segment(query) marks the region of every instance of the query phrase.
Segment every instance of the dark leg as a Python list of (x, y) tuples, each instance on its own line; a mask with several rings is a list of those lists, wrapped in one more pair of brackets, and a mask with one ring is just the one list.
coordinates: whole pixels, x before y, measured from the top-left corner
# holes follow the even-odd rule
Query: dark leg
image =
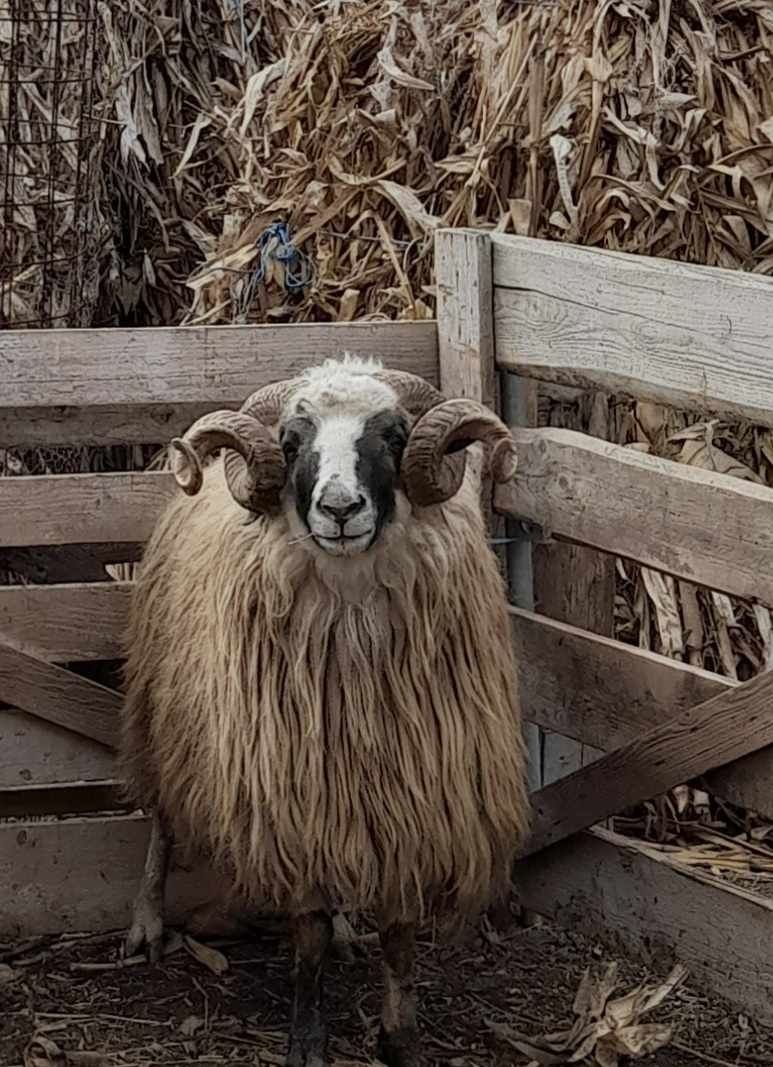
[(377, 1058), (389, 1067), (416, 1067), (419, 1063), (418, 1032), (416, 1020), (416, 1002), (414, 976), (415, 942), (415, 929), (412, 925), (394, 924), (381, 930), (381, 940), (384, 957), (384, 993), (381, 1026), (377, 1050)]
[(172, 844), (172, 838), (157, 811), (153, 818), (143, 877), (134, 905), (132, 923), (125, 942), (125, 956), (133, 956), (144, 948), (151, 963), (158, 962), (163, 954), (163, 918), (166, 881)]
[(285, 1067), (326, 1067), (327, 1028), (322, 1011), (322, 981), (325, 959), (333, 937), (333, 925), (330, 916), (324, 912), (317, 911), (298, 916), (294, 922), (296, 975), (295, 980), (295, 994), (289, 1050)]

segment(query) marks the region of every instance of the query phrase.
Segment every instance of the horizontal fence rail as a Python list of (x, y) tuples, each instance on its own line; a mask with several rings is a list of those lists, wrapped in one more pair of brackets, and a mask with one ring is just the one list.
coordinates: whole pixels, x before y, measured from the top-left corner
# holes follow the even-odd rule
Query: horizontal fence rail
[[(499, 512), (539, 524), (548, 534), (617, 554), (707, 587), (773, 606), (773, 490), (755, 483), (658, 458), (571, 431), (556, 429), (517, 429), (513, 432), (520, 452), (517, 478), (497, 488), (494, 504)], [(148, 538), (161, 509), (177, 489), (169, 472), (143, 472), (0, 478), (0, 548), (140, 542)]]
[(160, 443), (182, 430), (202, 412), (223, 406), (238, 407), (253, 389), (292, 376), (328, 357), (337, 357), (348, 351), (361, 357), (376, 356), (389, 368), (409, 371), (438, 384), (437, 324), (429, 322), (369, 322), (326, 324), (22, 331), (0, 331), (0, 447), (91, 444)]
[(708, 587), (773, 605), (773, 489), (740, 479), (670, 461), (599, 440), (574, 431), (558, 429), (518, 429), (513, 432), (520, 452), (517, 477), (495, 490), (495, 507), (501, 512), (539, 524), (549, 534), (635, 560), (650, 567)]
[(711, 268), (527, 238), (492, 235), (496, 358), (499, 368), (562, 383), (631, 394), (642, 398), (773, 426), (773, 279), (748, 273)]

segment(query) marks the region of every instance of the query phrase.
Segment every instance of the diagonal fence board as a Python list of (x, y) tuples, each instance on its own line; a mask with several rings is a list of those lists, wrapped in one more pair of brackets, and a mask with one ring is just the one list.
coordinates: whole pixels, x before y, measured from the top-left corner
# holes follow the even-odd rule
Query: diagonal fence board
[[(526, 611), (510, 608), (512, 632), (519, 669), (519, 686), (524, 717), (546, 730), (607, 752), (635, 738), (638, 734), (722, 692), (736, 688), (739, 684), (729, 678)], [(773, 748), (765, 748), (703, 775), (704, 786), (715, 795), (773, 820)]]
[(532, 794), (534, 816), (531, 836), (522, 855), (533, 854), (630, 806), (663, 793), (680, 784), (773, 743), (773, 671), (722, 693), (652, 728), (590, 765)]
[(495, 507), (506, 514), (534, 522), (555, 536), (625, 557), (707, 587), (773, 605), (773, 490), (761, 485), (652, 456), (571, 431), (559, 429), (515, 429), (514, 435), (520, 453), (517, 477), (495, 490)]
[(0, 642), (0, 701), (16, 706), (25, 711), (80, 734), (111, 748), (115, 745), (122, 699), (120, 693), (90, 681), (27, 652), (12, 647)]
[(143, 542), (150, 536), (161, 509), (177, 490), (171, 472), (132, 472), (12, 477), (0, 479), (0, 547), (50, 546), (96, 542)]
[(632, 394), (637, 397), (693, 409), (706, 410), (773, 426), (773, 364), (770, 358), (770, 339), (773, 332), (773, 279), (752, 273), (704, 267), (529, 238), (492, 234), (496, 355), (499, 368), (566, 384)]
[(726, 883), (701, 871), (678, 864), (643, 844), (602, 829), (593, 829), (517, 864), (513, 879), (524, 906), (605, 943), (614, 952), (627, 952), (641, 959), (650, 969), (666, 970), (678, 960), (687, 966), (694, 982), (717, 993), (760, 1022), (773, 1024), (773, 958), (769, 949), (773, 935), (773, 901), (751, 891)]

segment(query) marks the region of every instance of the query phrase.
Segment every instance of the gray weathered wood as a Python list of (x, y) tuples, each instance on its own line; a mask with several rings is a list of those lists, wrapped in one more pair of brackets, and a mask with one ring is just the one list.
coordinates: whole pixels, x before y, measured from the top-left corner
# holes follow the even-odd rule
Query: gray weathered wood
[[(83, 442), (97, 444), (119, 441), (163, 441), (206, 408), (240, 405), (249, 393), (262, 385), (294, 375), (322, 359), (348, 352), (381, 358), (386, 366), (418, 373), (437, 384), (437, 346), (435, 322), (360, 322), (356, 323), (88, 330), (4, 331), (0, 337), (0, 411), (0, 446)], [(105, 408), (93, 418), (90, 408)]]
[(447, 396), (462, 396), (477, 400), (496, 410), (497, 398), (492, 309), (491, 247), (489, 234), (473, 230), (440, 230), (435, 237), (435, 262), (438, 308), (437, 334), (440, 388)]
[(722, 765), (773, 744), (773, 673), (765, 673), (735, 688), (728, 690), (645, 731), (592, 764), (541, 790), (532, 797), (534, 812), (532, 834), (523, 855), (536, 852), (635, 804), (663, 793), (676, 786)]
[[(149, 831), (149, 821), (141, 815), (117, 815), (99, 817), (0, 823), (0, 939), (69, 932), (117, 930), (126, 928), (142, 872)], [(169, 921), (178, 922), (185, 912), (210, 900), (222, 887), (222, 881), (204, 863), (182, 868), (179, 853), (170, 873), (167, 896)]]
[(0, 547), (50, 546), (94, 542), (141, 542), (149, 537), (162, 506), (177, 489), (169, 472), (106, 473), (0, 478)]
[[(493, 410), (498, 410), (497, 381), (494, 352), (492, 305), (491, 250), (488, 234), (472, 230), (442, 230), (437, 232), (435, 240), (435, 263), (438, 309), (437, 329), (438, 341), (438, 364), (440, 387), (446, 396), (471, 398), (485, 404)], [(491, 509), (491, 479), (484, 479), (481, 485), (481, 496), (488, 529), (492, 537), (501, 534), (505, 524)], [(480, 464), (478, 458), (468, 457), (468, 463)]]
[(109, 581), (101, 583), (74, 583), (0, 587), (0, 631), (17, 647), (39, 654), (52, 661), (81, 661), (118, 658), (123, 654), (122, 634), (126, 624), (131, 587), (130, 583)]
[(554, 429), (514, 430), (519, 450), (518, 474), (514, 480), (495, 489), (496, 509), (535, 522), (562, 539), (592, 546), (637, 560), (651, 567), (718, 590), (773, 605), (773, 490), (764, 486), (644, 454), (568, 430)]
[(678, 960), (689, 968), (691, 985), (713, 991), (759, 1022), (773, 1024), (773, 964), (769, 947), (773, 939), (773, 901), (730, 885), (697, 870), (677, 866), (666, 857), (627, 838), (600, 829), (581, 834), (517, 865), (514, 879), (525, 906), (549, 916), (564, 925), (606, 942), (612, 953), (633, 954), (662, 973)]
[(773, 333), (773, 279), (758, 275), (496, 234), (492, 236), (495, 292), (494, 314), (499, 366), (556, 382), (627, 393), (660, 402), (744, 418), (773, 426), (773, 361), (770, 356)]
[(81, 735), (15, 708), (0, 708), (0, 788), (111, 779), (116, 775), (114, 755), (104, 746)]
[(0, 636), (0, 701), (20, 708), (41, 718), (83, 735), (108, 747), (113, 747), (116, 740), (121, 701), (120, 694), (27, 653), (3, 643)]
[[(574, 739), (601, 751), (610, 751), (631, 740), (646, 729), (739, 684), (728, 678), (531, 613), (513, 608), (511, 617), (524, 715), (544, 729)], [(766, 748), (704, 775), (705, 788), (719, 797), (773, 819), (773, 748)]]
[(137, 444), (163, 445), (173, 437), (182, 434), (197, 418), (217, 407), (239, 407), (239, 402), (217, 404), (205, 401), (196, 403), (115, 405), (0, 408), (0, 447), (33, 448), (39, 447), (132, 445)]

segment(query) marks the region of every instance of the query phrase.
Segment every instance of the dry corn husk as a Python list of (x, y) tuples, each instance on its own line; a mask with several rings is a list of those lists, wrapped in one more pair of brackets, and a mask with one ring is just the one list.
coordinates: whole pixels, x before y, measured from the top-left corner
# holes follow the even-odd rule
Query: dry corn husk
[(431, 4), (352, 0), (341, 2), (235, 0), (223, 5), (186, 5), (183, 20), (179, 0), (150, 0), (107, 19), (110, 55), (122, 74), (114, 108), (125, 169), (113, 176), (113, 189), (132, 228), (122, 250), (123, 300), (147, 322), (233, 321), (238, 317), (243, 276), (254, 260), (254, 240), (270, 220), (288, 220), (316, 269), (316, 285), (295, 303), (276, 285), (260, 291), (248, 312), (252, 320), (383, 316), (420, 318), (433, 314), (432, 233), (438, 225), (477, 226), (768, 273), (773, 267), (773, 59), (773, 15), (765, 0), (655, 5), (641, 0), (561, 0), (513, 5), (489, 0), (444, 0)]
[(591, 1061), (601, 1067), (617, 1067), (621, 1057), (639, 1059), (649, 1055), (671, 1042), (672, 1026), (660, 1023), (643, 1023), (642, 1019), (665, 1001), (686, 978), (688, 972), (682, 965), (676, 965), (664, 981), (656, 985), (642, 984), (630, 993), (612, 998), (619, 984), (617, 962), (612, 962), (603, 975), (592, 976), (589, 968), (585, 972), (572, 1005), (574, 1021), (570, 1027), (536, 1038), (530, 1038), (507, 1026), (493, 1025), (494, 1032), (538, 1065), (556, 1065)]

